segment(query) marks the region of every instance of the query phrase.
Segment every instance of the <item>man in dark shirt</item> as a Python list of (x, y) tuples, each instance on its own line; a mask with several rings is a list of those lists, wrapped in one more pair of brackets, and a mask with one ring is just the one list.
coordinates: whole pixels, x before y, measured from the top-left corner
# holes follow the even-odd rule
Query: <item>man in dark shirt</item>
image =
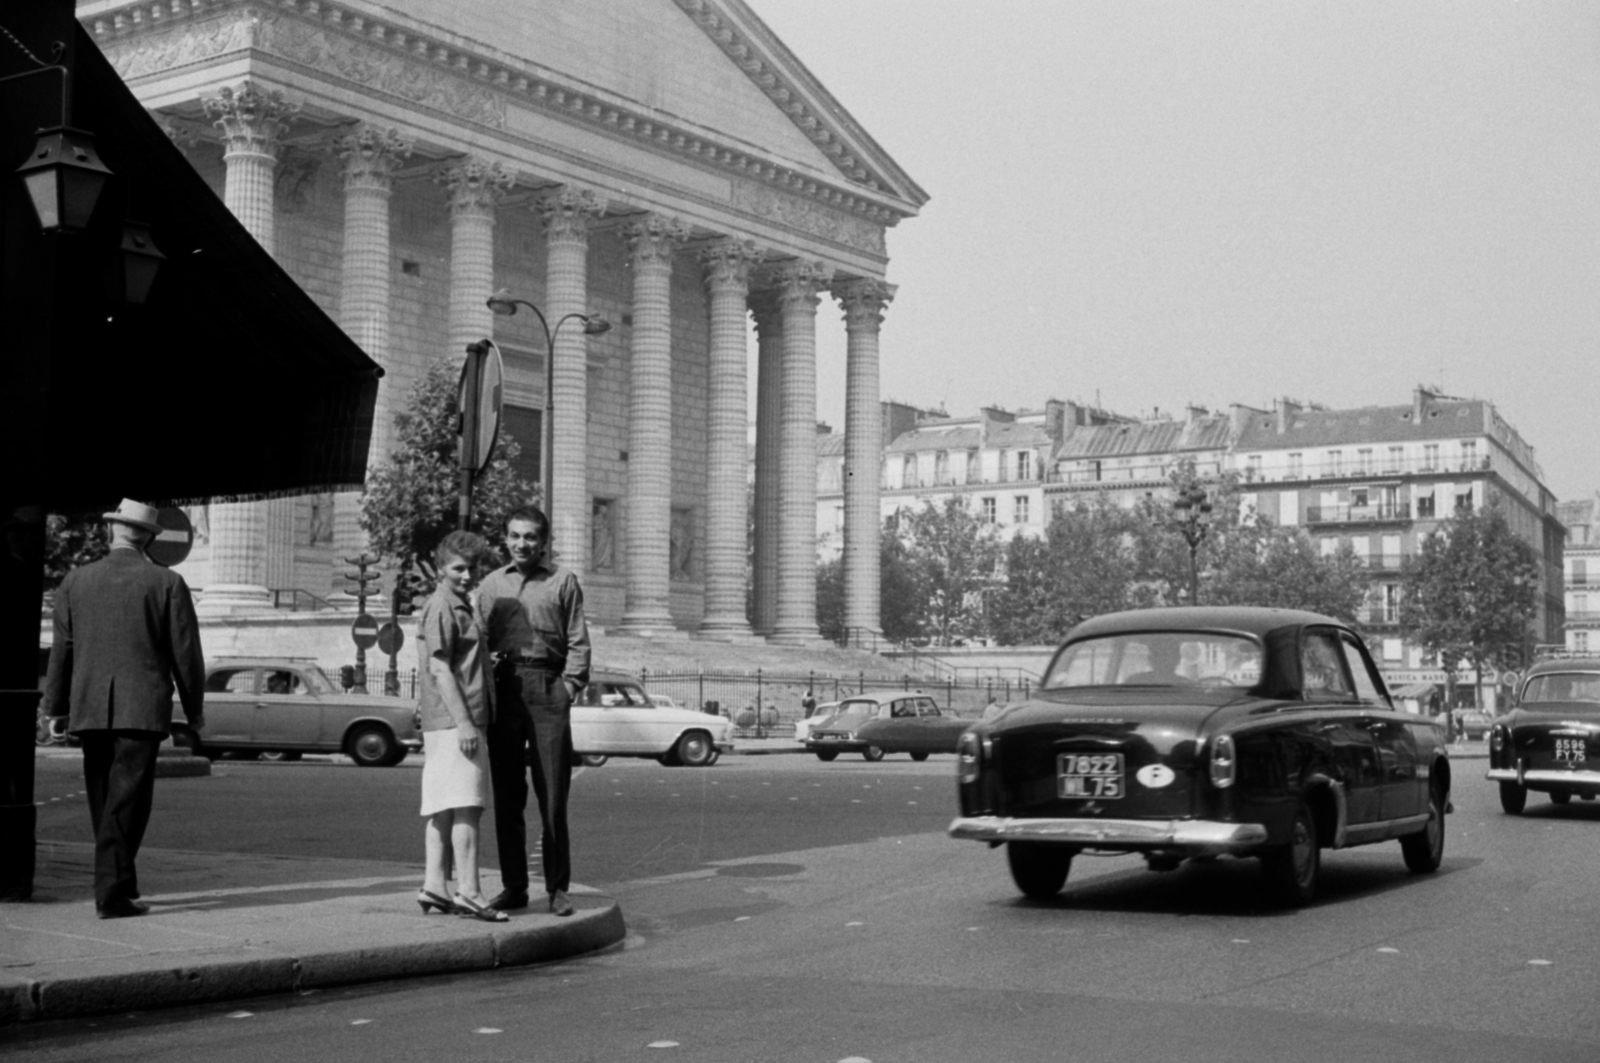
[(478, 607), (487, 628), (489, 649), (497, 659), (495, 674), (496, 710), (487, 732), (494, 805), (495, 829), (503, 889), (489, 904), (499, 911), (526, 908), (529, 886), (525, 814), (530, 768), (542, 822), (542, 865), (550, 912), (563, 916), (572, 914), (567, 807), (573, 760), (570, 721), (571, 704), (588, 681), (591, 647), (577, 575), (548, 559), (550, 524), (543, 511), (527, 506), (511, 512), (506, 521), (506, 546), (513, 563), (488, 574), (478, 589)]

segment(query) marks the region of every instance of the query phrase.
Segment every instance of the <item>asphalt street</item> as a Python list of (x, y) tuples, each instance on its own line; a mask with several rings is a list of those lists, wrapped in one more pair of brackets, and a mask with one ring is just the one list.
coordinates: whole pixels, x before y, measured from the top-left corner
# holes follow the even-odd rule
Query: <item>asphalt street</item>
[[(665, 769), (651, 762), (616, 761), (578, 776), (573, 803), (576, 877), (617, 897), (631, 932), (618, 950), (541, 968), (399, 982), (307, 996), (23, 1028), (2, 1035), (7, 1056), (29, 1060), (417, 1060), (453, 1057), (493, 1060), (1036, 1060), (1585, 1061), (1600, 1058), (1600, 908), (1591, 873), (1600, 802), (1557, 808), (1536, 799), (1522, 818), (1504, 817), (1479, 761), (1461, 761), (1444, 867), (1437, 876), (1409, 876), (1395, 844), (1326, 854), (1324, 893), (1309, 909), (1283, 912), (1263, 906), (1255, 862), (1222, 860), (1158, 875), (1133, 858), (1080, 858), (1061, 897), (1046, 903), (1024, 901), (1009, 883), (1003, 853), (943, 836), (953, 809), (952, 759), (820, 762), (796, 755), (725, 758), (711, 770)], [(359, 769), (332, 761), (299, 765), (219, 763), (213, 779), (162, 780), (148, 845), (290, 856), (326, 847), (346, 856), (419, 861), (415, 768)], [(42, 762), (39, 785), (42, 837), (82, 838), (84, 814), (71, 761)]]

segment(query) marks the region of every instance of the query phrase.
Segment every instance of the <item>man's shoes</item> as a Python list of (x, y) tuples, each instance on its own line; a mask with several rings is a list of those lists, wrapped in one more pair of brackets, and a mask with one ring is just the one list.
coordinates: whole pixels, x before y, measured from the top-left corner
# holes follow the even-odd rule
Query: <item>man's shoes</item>
[(573, 905), (565, 891), (556, 891), (549, 895), (549, 911), (558, 916), (571, 916), (575, 910)]
[(118, 897), (102, 905), (97, 904), (96, 908), (98, 917), (104, 919), (135, 917), (144, 915), (149, 912), (149, 906), (145, 904), (123, 897)]
[(490, 901), (488, 907), (501, 911), (508, 911), (524, 909), (529, 906), (529, 896), (526, 889), (514, 889), (508, 888), (503, 890)]

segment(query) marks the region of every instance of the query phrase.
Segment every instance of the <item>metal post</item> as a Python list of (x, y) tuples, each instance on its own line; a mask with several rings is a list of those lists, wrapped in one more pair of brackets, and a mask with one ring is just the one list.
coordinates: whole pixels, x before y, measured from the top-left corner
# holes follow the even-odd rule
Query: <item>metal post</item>
[(483, 359), (487, 352), (486, 341), (480, 341), (466, 346), (467, 361), (464, 392), (466, 399), (462, 413), (458, 502), (458, 527), (462, 530), (469, 530), (472, 514), (472, 492), (475, 470), (478, 464), (477, 443), (478, 434), (479, 392), (481, 388)]

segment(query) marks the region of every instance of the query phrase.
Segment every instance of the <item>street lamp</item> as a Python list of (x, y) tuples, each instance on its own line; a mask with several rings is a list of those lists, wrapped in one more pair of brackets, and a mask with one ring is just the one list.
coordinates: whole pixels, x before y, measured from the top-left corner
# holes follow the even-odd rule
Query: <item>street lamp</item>
[(600, 335), (611, 329), (610, 322), (600, 315), (574, 312), (562, 316), (552, 329), (543, 314), (536, 305), (528, 301), (512, 297), (508, 289), (500, 289), (486, 301), (493, 314), (504, 316), (514, 316), (519, 306), (526, 307), (534, 313), (543, 331), (546, 342), (544, 433), (544, 451), (542, 465), (544, 508), (547, 516), (553, 520), (553, 478), (554, 472), (553, 439), (554, 412), (553, 387), (554, 341), (563, 325), (570, 319), (582, 320), (584, 335)]
[(1190, 568), (1190, 605), (1199, 605), (1199, 584), (1197, 560), (1197, 552), (1208, 532), (1213, 507), (1204, 488), (1196, 484), (1179, 490), (1173, 505), (1175, 516), (1173, 522), (1188, 543)]

